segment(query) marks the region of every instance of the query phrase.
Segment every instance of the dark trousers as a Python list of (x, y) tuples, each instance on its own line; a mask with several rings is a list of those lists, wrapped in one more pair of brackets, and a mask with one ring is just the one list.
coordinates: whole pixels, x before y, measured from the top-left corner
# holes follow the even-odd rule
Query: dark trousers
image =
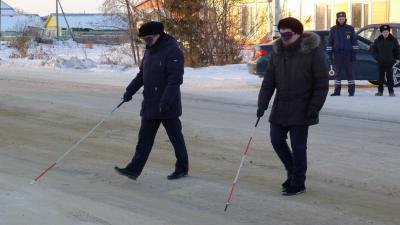
[[(296, 126), (286, 127), (271, 123), (270, 130), (271, 142), (275, 151), (280, 159), (284, 165), (286, 169), (288, 178), (291, 180), (291, 184), (297, 186), (304, 185), (306, 180), (307, 160), (307, 146), (308, 130), (308, 126)], [(291, 146), (292, 150), (289, 147), (286, 141), (288, 132), (290, 135)]]
[(393, 93), (394, 92), (393, 85), (394, 81), (393, 80), (393, 70), (392, 66), (388, 65), (379, 65), (379, 69), (378, 90), (379, 92), (383, 93), (384, 88), (385, 78), (386, 76), (386, 82), (388, 89), (389, 93)]
[(161, 123), (166, 130), (168, 136), (173, 146), (175, 151), (175, 155), (177, 160), (175, 166), (175, 172), (188, 172), (188, 156), (186, 147), (184, 139), (182, 132), (182, 127), (181, 122), (179, 118), (160, 120), (147, 120), (142, 118), (140, 131), (139, 132), (138, 142), (136, 147), (136, 151), (131, 162), (128, 164), (127, 168), (138, 175), (140, 175), (146, 163), (152, 148), (156, 134)]
[(349, 94), (354, 94), (355, 92), (355, 84), (353, 71), (352, 64), (352, 52), (350, 51), (338, 51), (340, 52), (335, 52), (334, 56), (335, 72), (335, 88), (334, 93), (340, 94), (341, 90), (341, 80), (347, 78), (348, 82), (348, 90)]

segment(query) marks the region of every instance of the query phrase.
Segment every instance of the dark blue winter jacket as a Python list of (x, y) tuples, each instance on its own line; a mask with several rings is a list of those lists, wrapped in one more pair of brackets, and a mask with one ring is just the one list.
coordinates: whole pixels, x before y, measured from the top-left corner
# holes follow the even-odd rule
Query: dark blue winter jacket
[[(182, 112), (180, 85), (182, 84), (184, 71), (184, 56), (176, 40), (172, 37), (164, 33), (153, 46), (145, 51), (139, 72), (126, 89), (129, 94), (135, 94), (144, 85), (143, 95), (144, 99), (142, 103), (141, 116), (146, 119), (169, 119), (181, 116)], [(160, 110), (160, 104), (164, 104), (167, 110), (163, 111)]]
[(357, 41), (357, 37), (355, 33), (354, 27), (353, 27), (349, 25), (345, 24), (343, 25), (336, 25), (331, 28), (330, 32), (329, 39), (326, 49), (329, 56), (332, 57), (332, 53), (335, 54), (335, 53), (344, 52), (350, 52), (355, 56), (357, 52), (358, 48), (359, 49)]

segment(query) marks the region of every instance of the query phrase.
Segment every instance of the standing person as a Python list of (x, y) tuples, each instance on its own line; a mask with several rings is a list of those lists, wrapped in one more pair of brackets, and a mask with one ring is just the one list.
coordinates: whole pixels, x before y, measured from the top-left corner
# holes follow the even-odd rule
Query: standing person
[(141, 173), (144, 167), (152, 148), (156, 134), (161, 123), (163, 125), (174, 148), (176, 159), (175, 171), (167, 177), (170, 180), (182, 178), (188, 175), (188, 157), (184, 139), (182, 132), (182, 126), (179, 118), (182, 113), (181, 97), (180, 86), (183, 81), (184, 67), (184, 57), (176, 40), (171, 36), (164, 32), (163, 23), (151, 21), (142, 25), (139, 30), (139, 36), (143, 39), (146, 44), (146, 48), (139, 72), (128, 86), (123, 96), (124, 101), (127, 102), (131, 100), (133, 95), (143, 86), (143, 100), (140, 114), (142, 118), (137, 142), (136, 151), (131, 162), (124, 168), (115, 167), (115, 170), (120, 174), (136, 180)]
[(387, 85), (390, 96), (394, 97), (395, 95), (393, 85), (393, 71), (392, 66), (396, 63), (400, 63), (400, 56), (399, 45), (398, 41), (390, 32), (391, 27), (388, 25), (381, 25), (380, 28), (381, 35), (375, 40), (372, 50), (372, 54), (374, 58), (378, 61), (379, 67), (379, 77), (378, 84), (379, 82), (378, 92), (374, 95), (379, 96), (383, 96), (383, 92), (384, 88), (383, 86), (385, 79), (385, 75), (386, 77)]
[(329, 38), (328, 44), (326, 49), (329, 56), (330, 63), (334, 62), (333, 63), (336, 69), (335, 74), (335, 89), (331, 96), (340, 96), (341, 88), (341, 80), (345, 77), (340, 77), (343, 71), (348, 81), (348, 90), (349, 96), (354, 96), (355, 90), (355, 84), (353, 71), (352, 67), (352, 63), (356, 60), (356, 53), (359, 48), (357, 42), (357, 37), (355, 33), (354, 27), (347, 25), (346, 12), (338, 12), (337, 15), (336, 25), (331, 28)]
[[(325, 54), (320, 47), (320, 37), (316, 34), (312, 32), (307, 32), (303, 33), (303, 26), (300, 21), (292, 17), (288, 17), (279, 21), (278, 28), (282, 37), (276, 41), (273, 47), (273, 53), (268, 65), (267, 72), (263, 80), (258, 99), (258, 103), (257, 118), (262, 117), (269, 104), (272, 96), (276, 89), (276, 94), (269, 119), (270, 125), (270, 132), (271, 142), (275, 151), (282, 162), (287, 172), (287, 179), (282, 185), (282, 195), (293, 195), (303, 193), (306, 189), (305, 185), (307, 165), (307, 148), (308, 130), (310, 125), (318, 124), (319, 120), (319, 113), (326, 99), (329, 87), (328, 74), (328, 69)], [(289, 147), (286, 141), (288, 132), (290, 135), (291, 145), (292, 151)]]

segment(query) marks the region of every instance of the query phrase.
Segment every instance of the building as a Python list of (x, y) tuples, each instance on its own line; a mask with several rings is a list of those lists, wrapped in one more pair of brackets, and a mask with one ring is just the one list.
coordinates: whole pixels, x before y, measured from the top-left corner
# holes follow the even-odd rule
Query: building
[(1, 3), (1, 9), (0, 11), (1, 15), (15, 15), (17, 14), (15, 10), (12, 7), (2, 0)]
[[(343, 11), (347, 12), (348, 24), (352, 25), (357, 29), (370, 24), (393, 22), (400, 22), (400, 0), (280, 0), (281, 17), (293, 16), (300, 19), (305, 25), (305, 29), (328, 29), (335, 24), (336, 18), (336, 12)], [(240, 27), (242, 38), (247, 38), (255, 44), (267, 36), (271, 37), (273, 31), (275, 10), (275, 0), (242, 0), (240, 4)]]
[[(112, 44), (119, 44), (129, 42), (129, 37), (127, 32), (128, 28), (128, 23), (123, 16), (116, 14), (77, 14), (69, 13), (64, 15), (60, 13), (58, 16), (59, 38), (64, 39), (70, 39), (71, 37), (68, 27), (68, 25), (74, 35), (74, 40), (80, 43)], [(57, 38), (57, 15), (54, 13), (49, 15), (44, 23), (44, 36), (52, 38)]]
[(17, 14), (15, 15), (2, 15), (1, 18), (1, 36), (4, 37), (12, 37), (19, 36), (17, 35), (24, 33), (28, 34), (27, 33), (31, 34), (32, 32), (36, 33), (33, 35), (40, 35), (43, 26), (43, 22), (40, 16), (36, 14)]
[[(69, 37), (68, 25), (74, 33), (97, 32), (109, 32), (109, 33), (121, 31), (125, 32), (128, 28), (128, 22), (119, 15), (115, 14), (77, 14), (69, 13), (64, 15), (60, 13), (58, 16), (59, 33), (61, 37)], [(57, 37), (57, 15), (54, 13), (47, 17), (47, 19), (44, 23), (44, 32), (46, 36), (53, 37)]]

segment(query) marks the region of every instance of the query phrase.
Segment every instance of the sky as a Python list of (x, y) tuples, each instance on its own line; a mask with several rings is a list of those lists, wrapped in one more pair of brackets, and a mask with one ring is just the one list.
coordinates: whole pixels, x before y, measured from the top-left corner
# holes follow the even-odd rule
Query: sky
[[(42, 16), (49, 15), (51, 13), (55, 13), (56, 9), (55, 8), (55, 4), (56, 0), (1, 0), (7, 3), (12, 7), (22, 9), (24, 12), (29, 13), (38, 14)], [(100, 12), (100, 6), (104, 0), (60, 0), (64, 10), (67, 13), (82, 13), (86, 12), (87, 13)]]

